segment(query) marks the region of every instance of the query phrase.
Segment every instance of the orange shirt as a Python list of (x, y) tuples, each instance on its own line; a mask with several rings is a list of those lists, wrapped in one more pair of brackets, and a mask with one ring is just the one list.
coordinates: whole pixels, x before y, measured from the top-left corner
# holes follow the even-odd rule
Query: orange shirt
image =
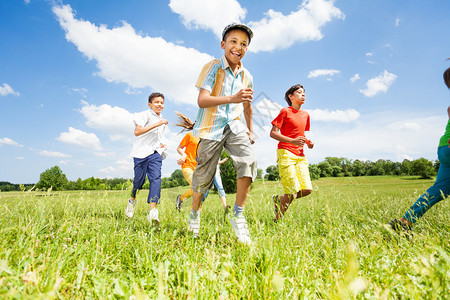
[(188, 168), (195, 169), (195, 168), (197, 164), (196, 158), (197, 152), (197, 147), (199, 142), (199, 138), (195, 137), (192, 132), (188, 132), (185, 136), (181, 142), (180, 141), (180, 146), (185, 149), (186, 159), (184, 163), (182, 164), (181, 168)]
[[(302, 110), (298, 110), (298, 111), (291, 107), (287, 107), (282, 109), (277, 117), (273, 120), (271, 124), (279, 128), (282, 135), (287, 137), (294, 138), (301, 136), (305, 136), (304, 132), (310, 130), (310, 120), (309, 115), (306, 111)], [(303, 147), (284, 142), (278, 142), (278, 149), (284, 149), (289, 151), (298, 156), (304, 156)]]

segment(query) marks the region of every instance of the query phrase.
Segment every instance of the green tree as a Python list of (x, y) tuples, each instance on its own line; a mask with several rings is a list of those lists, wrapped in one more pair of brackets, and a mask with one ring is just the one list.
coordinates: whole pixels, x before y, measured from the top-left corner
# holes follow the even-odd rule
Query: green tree
[(266, 168), (266, 172), (265, 179), (271, 181), (275, 181), (280, 179), (279, 173), (279, 169), (278, 166), (274, 165), (272, 165)]
[(55, 166), (51, 168), (46, 170), (40, 174), (40, 179), (36, 186), (37, 188), (42, 189), (49, 189), (51, 186), (53, 190), (63, 190), (67, 184), (68, 182), (67, 178), (66, 176), (58, 166)]
[(236, 193), (237, 187), (237, 175), (234, 166), (234, 164), (228, 153), (224, 150), (223, 150), (221, 154), (221, 158), (220, 159), (227, 157), (229, 158), (226, 162), (221, 164), (220, 167), (221, 177), (224, 189), (226, 193)]
[(421, 159), (414, 160), (412, 163), (412, 169), (413, 175), (420, 175), (420, 178), (424, 179), (428, 179), (435, 175), (436, 174), (435, 169), (432, 162), (424, 158), (419, 158)]
[(257, 169), (257, 174), (256, 179), (262, 179), (263, 177), (263, 169)]

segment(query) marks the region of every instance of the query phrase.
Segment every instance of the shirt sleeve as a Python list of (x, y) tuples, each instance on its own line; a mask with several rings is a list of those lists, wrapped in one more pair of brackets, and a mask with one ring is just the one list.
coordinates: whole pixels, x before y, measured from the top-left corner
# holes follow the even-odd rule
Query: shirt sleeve
[(220, 61), (216, 60), (213, 60), (204, 66), (200, 74), (196, 83), (196, 87), (200, 89), (204, 89), (210, 91), (208, 92), (212, 92), (216, 77), (216, 74), (220, 66)]
[(142, 127), (146, 126), (146, 125), (148, 121), (148, 115), (146, 111), (138, 113), (137, 112), (134, 116), (133, 121), (136, 127), (136, 125), (138, 125)]
[(281, 128), (283, 124), (286, 114), (285, 110), (283, 108), (278, 115), (271, 123), (273, 125), (279, 128)]
[(183, 149), (184, 148), (188, 145), (190, 139), (189, 134), (190, 133), (186, 134), (180, 143), (180, 145)]
[(307, 114), (307, 118), (305, 126), (305, 131), (310, 131), (310, 118), (309, 114)]

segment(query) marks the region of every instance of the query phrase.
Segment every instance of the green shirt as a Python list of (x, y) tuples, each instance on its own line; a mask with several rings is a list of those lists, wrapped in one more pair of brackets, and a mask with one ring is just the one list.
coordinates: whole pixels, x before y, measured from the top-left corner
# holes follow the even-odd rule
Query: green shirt
[(444, 134), (441, 138), (438, 147), (447, 146), (449, 145), (448, 142), (450, 138), (450, 119), (449, 119), (447, 124), (445, 133)]

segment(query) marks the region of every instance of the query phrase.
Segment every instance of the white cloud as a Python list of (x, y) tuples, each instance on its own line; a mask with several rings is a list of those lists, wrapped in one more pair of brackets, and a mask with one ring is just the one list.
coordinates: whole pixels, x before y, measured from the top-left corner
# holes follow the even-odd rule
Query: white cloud
[(133, 170), (133, 163), (131, 159), (121, 159), (123, 160), (119, 160), (115, 161), (116, 165), (103, 168), (99, 169), (99, 172), (106, 174), (108, 174), (108, 177), (115, 178), (113, 177), (119, 176), (123, 176), (123, 174), (126, 174)]
[(99, 129), (107, 133), (112, 141), (116, 141), (124, 138), (127, 139), (131, 136), (134, 129), (133, 118), (134, 115), (126, 110), (117, 106), (113, 107), (107, 104), (104, 104), (99, 106), (91, 105), (85, 101), (81, 101), (83, 107), (79, 111), (86, 119), (86, 125), (92, 128)]
[(366, 56), (371, 57), (374, 55), (372, 52), (368, 52), (367, 54), (366, 52)]
[(23, 145), (21, 145), (13, 140), (7, 137), (0, 139), (0, 146), (5, 145), (15, 146), (19, 147), (23, 147)]
[(266, 12), (264, 18), (258, 21), (248, 23), (254, 33), (254, 37), (248, 50), (254, 52), (265, 51), (270, 51), (288, 48), (297, 42), (317, 41), (323, 38), (321, 28), (334, 19), (344, 19), (345, 15), (334, 5), (334, 1), (316, 0), (306, 0), (301, 4), (297, 10), (292, 12), (288, 15), (284, 15), (280, 12), (275, 11), (271, 9)]
[(338, 70), (330, 69), (317, 69), (309, 72), (308, 77), (309, 78), (316, 78), (320, 76), (328, 76), (328, 77), (336, 75), (342, 73)]
[(358, 80), (360, 79), (360, 75), (358, 73), (356, 74), (351, 78), (350, 79), (351, 82), (353, 83)]
[(210, 55), (200, 52), (195, 49), (183, 47), (167, 41), (160, 37), (149, 37), (136, 33), (132, 26), (125, 22), (118, 26), (110, 29), (105, 25), (98, 26), (87, 21), (75, 18), (72, 8), (68, 5), (55, 5), (52, 9), (60, 24), (66, 33), (66, 39), (71, 42), (90, 60), (96, 60), (98, 69), (97, 75), (111, 82), (122, 82), (127, 84), (132, 88), (150, 88), (156, 91), (161, 91), (167, 96), (183, 103), (196, 104), (198, 92), (194, 86), (195, 80), (204, 64), (213, 59)]
[(367, 97), (372, 97), (381, 92), (382, 92), (386, 93), (388, 89), (393, 83), (396, 79), (397, 75), (390, 73), (389, 72), (385, 70), (383, 73), (378, 76), (367, 81), (366, 85), (366, 89), (359, 91), (362, 93)]
[(57, 140), (65, 143), (82, 147), (86, 148), (90, 148), (96, 150), (102, 150), (98, 137), (93, 133), (87, 133), (81, 130), (76, 129), (72, 127), (69, 127), (69, 131), (61, 133)]
[(360, 117), (360, 113), (354, 109), (349, 109), (344, 111), (342, 110), (330, 111), (326, 109), (325, 110), (319, 109), (315, 109), (311, 110), (308, 110), (312, 122), (319, 121), (333, 122), (337, 122), (348, 123), (356, 120)]
[(64, 154), (60, 152), (57, 152), (44, 150), (39, 152), (39, 155), (49, 157), (66, 158), (71, 157), (71, 155)]
[(396, 130), (401, 129), (411, 131), (417, 131), (421, 129), (422, 129), (422, 127), (419, 123), (415, 122), (395, 122), (388, 125), (388, 127), (392, 130)]
[[(250, 52), (270, 51), (288, 48), (297, 42), (308, 41), (316, 41), (322, 39), (321, 28), (334, 19), (345, 19), (344, 15), (339, 9), (334, 6), (334, 0), (306, 0), (298, 7), (296, 11), (292, 11), (289, 15), (284, 15), (280, 12), (271, 9), (266, 12), (264, 18), (258, 21), (252, 21), (248, 23), (254, 33), (254, 37), (249, 48)], [(191, 1), (175, 0), (171, 0), (169, 5), (174, 12), (180, 15), (186, 27), (191, 28), (211, 29), (220, 40), (223, 27), (232, 22), (242, 22), (246, 15), (246, 11), (236, 0), (197, 0)]]
[(398, 27), (400, 22), (400, 18), (396, 18), (395, 22), (395, 26)]
[(22, 157), (14, 157), (14, 159), (18, 160), (22, 160), (26, 158)]
[(11, 94), (11, 95), (20, 96), (20, 93), (15, 91), (14, 90), (9, 84), (5, 83), (2, 84), (4, 85), (0, 86), (0, 94), (1, 96), (5, 96)]
[(242, 8), (238, 1), (234, 0), (192, 0), (188, 1), (182, 0), (171, 0), (169, 6), (173, 12), (180, 15), (183, 23), (188, 28), (212, 30), (216, 36), (220, 37), (225, 26), (232, 22), (241, 23), (246, 15), (246, 10)]

